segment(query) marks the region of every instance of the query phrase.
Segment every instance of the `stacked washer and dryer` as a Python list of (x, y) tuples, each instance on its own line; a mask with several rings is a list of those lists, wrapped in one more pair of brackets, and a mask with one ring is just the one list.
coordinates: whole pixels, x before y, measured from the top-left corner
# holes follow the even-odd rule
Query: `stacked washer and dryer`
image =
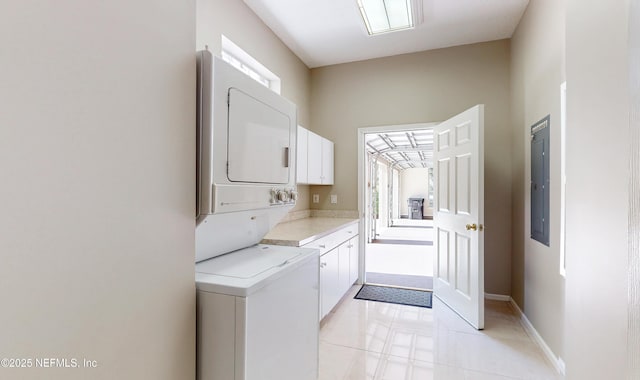
[(197, 377), (201, 380), (316, 380), (318, 375), (318, 325), (319, 259), (318, 250), (258, 244), (262, 238), (295, 204), (297, 197), (295, 175), (295, 147), (297, 128), (296, 106), (206, 50), (198, 53), (198, 108), (196, 257), (195, 274), (197, 293)]

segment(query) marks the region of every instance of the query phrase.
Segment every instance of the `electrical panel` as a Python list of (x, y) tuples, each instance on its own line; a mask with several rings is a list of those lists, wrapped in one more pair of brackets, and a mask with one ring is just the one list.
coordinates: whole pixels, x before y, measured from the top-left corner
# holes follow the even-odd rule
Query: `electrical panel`
[(531, 228), (531, 238), (549, 246), (550, 242), (549, 235), (549, 224), (550, 220), (549, 209), (550, 180), (549, 167), (549, 144), (550, 116), (548, 115), (531, 127)]

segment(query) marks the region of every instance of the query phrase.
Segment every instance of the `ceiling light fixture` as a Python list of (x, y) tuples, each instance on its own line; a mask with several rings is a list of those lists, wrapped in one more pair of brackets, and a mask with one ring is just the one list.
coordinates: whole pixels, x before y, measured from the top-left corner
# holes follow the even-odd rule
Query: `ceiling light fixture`
[(422, 5), (422, 0), (357, 0), (358, 5), (369, 35), (373, 35), (412, 28), (421, 21), (422, 13), (421, 7)]

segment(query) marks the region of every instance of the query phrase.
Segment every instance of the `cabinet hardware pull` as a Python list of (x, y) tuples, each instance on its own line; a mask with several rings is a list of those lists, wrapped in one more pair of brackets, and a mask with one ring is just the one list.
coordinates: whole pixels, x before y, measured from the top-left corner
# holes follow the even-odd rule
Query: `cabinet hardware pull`
[(289, 147), (285, 147), (284, 150), (284, 167), (287, 168), (289, 167)]

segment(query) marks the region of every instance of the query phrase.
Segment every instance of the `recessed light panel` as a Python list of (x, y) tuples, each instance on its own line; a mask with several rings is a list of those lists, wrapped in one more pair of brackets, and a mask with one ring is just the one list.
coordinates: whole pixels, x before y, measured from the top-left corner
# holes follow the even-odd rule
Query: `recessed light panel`
[(412, 14), (411, 0), (358, 0), (358, 4), (369, 35), (378, 34), (412, 28), (414, 26)]

